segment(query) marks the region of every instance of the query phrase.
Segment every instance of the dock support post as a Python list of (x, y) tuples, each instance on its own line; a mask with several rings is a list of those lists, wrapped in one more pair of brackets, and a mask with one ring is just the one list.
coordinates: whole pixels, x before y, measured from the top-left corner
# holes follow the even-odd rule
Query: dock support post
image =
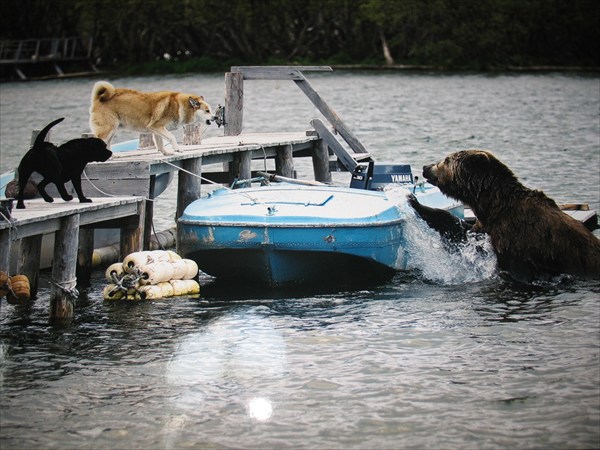
[[(238, 152), (233, 155), (233, 161), (229, 165), (229, 177), (231, 182), (237, 179), (242, 180), (246, 180), (251, 178), (251, 165), (252, 157), (251, 152), (247, 151), (242, 152)], [(236, 188), (247, 187), (245, 183), (242, 185), (237, 185)]]
[(178, 218), (182, 215), (185, 208), (193, 201), (200, 197), (201, 193), (201, 179), (200, 177), (202, 173), (202, 157), (192, 158), (182, 161), (182, 169), (178, 173), (177, 211), (175, 216)]
[(9, 263), (10, 261), (10, 251), (11, 245), (10, 232), (10, 228), (0, 230), (0, 270), (8, 274), (10, 273)]
[(314, 174), (315, 180), (324, 183), (332, 183), (332, 178), (329, 166), (329, 152), (327, 144), (322, 140), (318, 140), (313, 146), (311, 150)]
[(120, 244), (120, 258), (121, 262), (128, 254), (141, 250), (143, 245), (144, 233), (143, 226), (145, 222), (145, 201), (138, 202), (138, 211), (137, 220), (134, 221), (121, 229)]
[(151, 148), (155, 146), (153, 139), (153, 134), (151, 133), (140, 133), (138, 144), (138, 148), (140, 149)]
[(294, 178), (294, 167), (292, 145), (285, 145), (278, 148), (276, 154), (275, 159), (276, 173), (279, 175), (290, 178)]
[(151, 175), (149, 181), (148, 200), (145, 200), (145, 207), (143, 235), (142, 249), (146, 250), (150, 250), (150, 243), (152, 234), (153, 220), (154, 205), (155, 191), (156, 175)]
[(79, 246), (77, 260), (76, 277), (79, 285), (85, 287), (90, 286), (92, 267), (92, 260), (94, 248), (94, 229), (90, 228), (82, 228), (79, 232)]
[(183, 129), (183, 133), (182, 144), (185, 145), (200, 145), (201, 143), (204, 129), (203, 128), (203, 124), (187, 124), (189, 125), (184, 125)]
[(30, 287), (30, 292), (31, 298), (35, 298), (37, 295), (39, 280), (39, 274), (40, 266), (42, 241), (43, 235), (40, 234), (28, 237), (22, 239), (18, 259), (16, 273), (28, 276)]
[(52, 277), (50, 307), (50, 319), (70, 319), (73, 317), (74, 305), (73, 290), (77, 284), (76, 275), (76, 258), (79, 239), (79, 230), (80, 216), (77, 214), (61, 218), (61, 226), (55, 235), (54, 256), (52, 268)]
[(224, 136), (232, 136), (241, 134), (243, 117), (243, 73), (237, 73), (227, 72), (225, 75), (225, 94), (224, 117), (225, 121), (224, 126)]

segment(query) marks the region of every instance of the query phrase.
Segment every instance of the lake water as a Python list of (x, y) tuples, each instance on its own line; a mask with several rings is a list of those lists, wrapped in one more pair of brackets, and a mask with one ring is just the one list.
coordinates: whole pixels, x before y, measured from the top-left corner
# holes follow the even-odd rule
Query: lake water
[[(599, 448), (600, 440), (600, 283), (565, 279), (553, 284), (520, 287), (496, 277), (494, 257), (471, 253), (447, 255), (436, 236), (414, 218), (408, 220), (417, 256), (414, 269), (379, 285), (358, 285), (349, 290), (322, 285), (293, 290), (250, 289), (243, 286), (204, 286), (200, 300), (186, 297), (154, 302), (110, 303), (102, 301), (103, 274), (96, 272), (90, 288), (81, 291), (72, 325), (55, 328), (48, 323), (49, 273), (41, 274), (39, 297), (29, 307), (0, 306), (0, 446), (4, 448), (375, 448)], [(446, 74), (418, 72), (338, 72), (308, 74), (309, 80), (349, 126), (378, 161), (411, 162), (415, 171), (453, 151), (468, 148), (490, 148), (529, 187), (543, 190), (560, 203), (579, 202), (600, 210), (600, 78), (595, 74)], [(52, 141), (59, 143), (88, 131), (89, 96), (94, 79), (0, 84), (0, 171), (14, 169), (29, 145), (31, 131), (60, 116), (67, 119), (53, 130)], [(291, 81), (250, 81), (245, 84), (244, 131), (304, 131), (319, 113)], [(113, 79), (114, 85), (150, 90), (168, 89), (201, 93), (213, 106), (223, 102), (223, 75)], [(155, 202), (155, 228), (173, 227), (175, 191), (171, 188)], [(311, 177), (310, 163), (298, 161), (300, 177)], [(222, 130), (212, 126), (207, 135), (218, 135)], [(336, 174), (336, 179), (348, 182), (348, 174)], [(116, 140), (134, 136), (121, 131)]]

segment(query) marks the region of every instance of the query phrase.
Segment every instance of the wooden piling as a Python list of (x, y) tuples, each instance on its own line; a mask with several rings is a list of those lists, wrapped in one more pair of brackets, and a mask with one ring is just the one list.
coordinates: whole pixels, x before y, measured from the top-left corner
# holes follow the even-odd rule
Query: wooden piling
[(52, 279), (50, 299), (50, 319), (56, 319), (60, 320), (69, 319), (73, 317), (76, 281), (76, 262), (79, 239), (79, 226), (80, 218), (79, 214), (74, 214), (61, 218), (61, 225), (59, 229), (56, 233), (54, 249), (54, 256), (52, 268)]
[(316, 181), (327, 183), (332, 183), (332, 178), (329, 163), (329, 152), (327, 144), (321, 140), (314, 144), (311, 151), (313, 166), (314, 176)]
[(183, 213), (184, 209), (192, 202), (200, 197), (201, 193), (201, 185), (202, 181), (200, 177), (202, 173), (202, 157), (183, 160), (182, 164), (182, 169), (178, 173), (178, 183), (177, 202), (176, 217), (180, 217)]
[(81, 228), (79, 231), (79, 244), (77, 258), (76, 276), (78, 285), (84, 287), (90, 286), (93, 265), (92, 264), (92, 259), (94, 248), (94, 229), (88, 228)]
[(137, 215), (132, 217), (128, 222), (122, 226), (120, 238), (120, 259), (123, 260), (128, 254), (142, 250), (143, 246), (144, 232), (143, 226), (145, 222), (145, 204), (148, 202), (139, 202), (137, 208)]
[(183, 130), (183, 134), (182, 145), (199, 145), (201, 144), (204, 127), (204, 124), (191, 124), (187, 125), (184, 125)]
[(293, 154), (291, 145), (285, 145), (278, 148), (275, 158), (276, 173), (279, 175), (290, 178), (294, 178), (294, 167)]
[(0, 270), (8, 274), (10, 273), (10, 236), (11, 228), (6, 228), (4, 229), (0, 229)]
[(145, 202), (144, 224), (143, 233), (143, 240), (142, 249), (148, 249), (149, 247), (152, 234), (153, 219), (154, 207), (155, 191), (156, 175), (151, 175), (149, 181), (148, 198)]
[[(251, 166), (252, 156), (250, 152), (238, 152), (233, 155), (233, 161), (229, 165), (229, 179), (231, 184), (236, 180), (247, 180), (252, 177), (251, 170)], [(235, 188), (239, 188), (246, 187), (246, 183), (242, 183), (235, 186)]]
[(30, 292), (31, 298), (35, 298), (37, 296), (39, 280), (39, 274), (41, 257), (42, 235), (38, 234), (39, 235), (30, 236), (22, 239), (21, 242), (19, 255), (17, 261), (16, 273), (28, 276), (30, 286)]
[(138, 144), (138, 148), (141, 149), (151, 148), (155, 146), (155, 144), (153, 140), (153, 134), (151, 133), (141, 133), (139, 137)]
[(225, 121), (224, 126), (224, 136), (232, 136), (241, 134), (242, 130), (243, 110), (243, 82), (244, 78), (243, 73), (235, 73), (229, 72), (225, 74), (225, 94), (224, 117)]

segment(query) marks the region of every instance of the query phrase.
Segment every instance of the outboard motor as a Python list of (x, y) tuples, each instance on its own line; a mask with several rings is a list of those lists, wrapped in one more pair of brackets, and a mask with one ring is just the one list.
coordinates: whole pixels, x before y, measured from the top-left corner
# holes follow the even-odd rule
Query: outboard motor
[(371, 190), (382, 190), (386, 184), (412, 184), (414, 181), (410, 164), (376, 164), (372, 161), (369, 161), (366, 166), (363, 164), (358, 164), (352, 173), (350, 187), (353, 188)]

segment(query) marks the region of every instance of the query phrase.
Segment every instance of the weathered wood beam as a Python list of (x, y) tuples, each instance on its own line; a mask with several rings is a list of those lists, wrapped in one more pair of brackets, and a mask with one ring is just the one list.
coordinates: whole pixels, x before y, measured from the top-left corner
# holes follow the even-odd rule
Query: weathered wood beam
[(243, 74), (229, 72), (225, 74), (225, 78), (224, 133), (225, 136), (239, 135), (242, 131), (243, 111)]
[(304, 77), (300, 80), (293, 80), (296, 84), (305, 94), (317, 108), (333, 126), (335, 130), (339, 133), (352, 149), (355, 153), (369, 153), (362, 144), (350, 130), (333, 109), (331, 109), (318, 93)]
[(312, 148), (312, 157), (314, 176), (315, 180), (324, 183), (332, 183), (332, 178), (329, 166), (329, 153), (328, 146), (322, 139), (321, 141), (315, 142)]
[(39, 280), (39, 275), (41, 255), (42, 239), (43, 236), (41, 235), (30, 236), (22, 239), (17, 264), (17, 274), (25, 275), (28, 277), (30, 285), (30, 292), (31, 298), (35, 298), (37, 295)]
[(319, 119), (313, 119), (310, 123), (315, 129), (321, 138), (341, 161), (344, 166), (352, 173), (358, 164), (335, 137)]
[(278, 149), (275, 160), (276, 173), (281, 176), (293, 178), (294, 176), (294, 165), (292, 147), (291, 145), (284, 145)]
[(77, 253), (79, 238), (79, 213), (61, 218), (62, 226), (56, 233), (54, 249), (54, 255), (52, 267), (52, 280), (50, 297), (50, 320), (68, 320), (73, 317), (74, 305), (73, 290), (76, 286), (76, 273)]
[(201, 178), (202, 172), (202, 157), (186, 159), (182, 164), (182, 170), (179, 171), (178, 180), (177, 202), (176, 217), (179, 218), (183, 213), (184, 209), (201, 195), (201, 186), (202, 182)]
[(242, 73), (244, 80), (302, 80), (304, 78), (301, 72), (314, 71), (332, 71), (332, 68), (328, 66), (234, 66), (230, 68), (232, 73)]

